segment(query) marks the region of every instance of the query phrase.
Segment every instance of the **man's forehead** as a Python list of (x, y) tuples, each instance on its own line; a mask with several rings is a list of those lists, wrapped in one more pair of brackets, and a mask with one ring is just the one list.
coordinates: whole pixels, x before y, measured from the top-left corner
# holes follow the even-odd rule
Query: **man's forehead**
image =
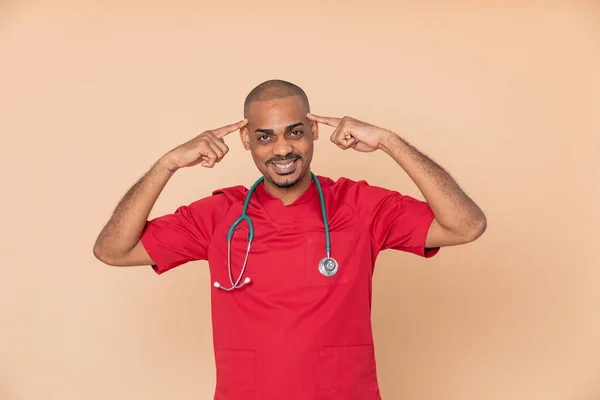
[(306, 111), (304, 106), (301, 101), (297, 96), (278, 99), (254, 101), (250, 106), (248, 117), (248, 121), (250, 125), (265, 124), (285, 126), (302, 121), (306, 118)]

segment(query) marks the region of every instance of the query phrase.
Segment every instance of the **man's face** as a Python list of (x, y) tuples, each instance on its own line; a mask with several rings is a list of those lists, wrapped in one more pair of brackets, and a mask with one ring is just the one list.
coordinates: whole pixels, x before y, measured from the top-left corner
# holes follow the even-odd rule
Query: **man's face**
[(246, 127), (241, 130), (241, 137), (244, 147), (250, 151), (257, 167), (268, 181), (279, 188), (288, 188), (293, 186), (303, 178), (310, 170), (310, 165), (313, 154), (313, 141), (318, 138), (318, 126), (306, 117), (307, 110), (299, 97), (293, 96), (280, 99), (264, 101), (256, 101), (251, 104), (247, 115), (248, 123)]

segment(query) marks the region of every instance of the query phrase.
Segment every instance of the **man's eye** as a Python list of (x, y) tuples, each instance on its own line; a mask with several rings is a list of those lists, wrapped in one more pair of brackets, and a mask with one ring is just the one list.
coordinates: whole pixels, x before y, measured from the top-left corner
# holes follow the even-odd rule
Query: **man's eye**
[(257, 138), (259, 139), (257, 140), (262, 141), (266, 141), (270, 138), (269, 137), (268, 135), (263, 135)]
[(293, 136), (297, 136), (302, 134), (303, 132), (300, 130), (294, 130), (296, 131), (292, 131), (291, 134)]

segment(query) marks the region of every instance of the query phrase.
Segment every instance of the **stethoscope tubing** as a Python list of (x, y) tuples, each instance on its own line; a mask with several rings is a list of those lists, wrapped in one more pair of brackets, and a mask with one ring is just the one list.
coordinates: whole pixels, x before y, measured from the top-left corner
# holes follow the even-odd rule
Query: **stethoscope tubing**
[[(253, 224), (247, 213), (247, 211), (251, 197), (256, 188), (265, 178), (261, 176), (251, 187), (246, 197), (241, 215), (232, 225), (229, 230), (227, 236), (227, 265), (230, 282), (232, 286), (228, 288), (222, 286), (217, 282), (213, 283), (215, 287), (228, 291), (240, 288), (251, 281), (248, 276), (240, 285), (240, 282), (245, 272), (253, 238), (254, 238), (254, 229)], [(242, 221), (246, 221), (249, 227), (248, 238), (247, 236), (248, 243), (243, 265), (238, 279), (234, 282), (231, 265), (231, 242), (234, 231)], [(316, 185), (319, 196), (323, 222), (325, 230), (326, 242), (326, 251), (327, 257), (321, 260), (319, 266), (319, 270), (325, 275), (322, 265), (327, 259), (334, 263), (335, 269), (333, 273), (329, 273), (325, 276), (330, 276), (337, 274), (337, 261), (330, 257), (331, 249), (330, 234), (328, 221), (326, 211), (325, 202), (322, 188), (315, 174), (311, 172), (311, 176)]]

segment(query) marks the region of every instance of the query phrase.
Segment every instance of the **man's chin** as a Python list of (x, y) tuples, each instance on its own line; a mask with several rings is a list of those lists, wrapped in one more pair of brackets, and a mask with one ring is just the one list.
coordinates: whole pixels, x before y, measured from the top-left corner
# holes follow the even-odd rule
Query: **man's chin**
[(299, 182), (298, 178), (294, 179), (282, 177), (277, 177), (279, 178), (273, 179), (271, 180), (274, 185), (279, 188), (283, 189), (287, 189), (293, 187)]
[(290, 188), (296, 185), (300, 180), (301, 176), (294, 172), (288, 175), (282, 175), (271, 172), (269, 175), (269, 181), (275, 186), (279, 188), (284, 189)]

